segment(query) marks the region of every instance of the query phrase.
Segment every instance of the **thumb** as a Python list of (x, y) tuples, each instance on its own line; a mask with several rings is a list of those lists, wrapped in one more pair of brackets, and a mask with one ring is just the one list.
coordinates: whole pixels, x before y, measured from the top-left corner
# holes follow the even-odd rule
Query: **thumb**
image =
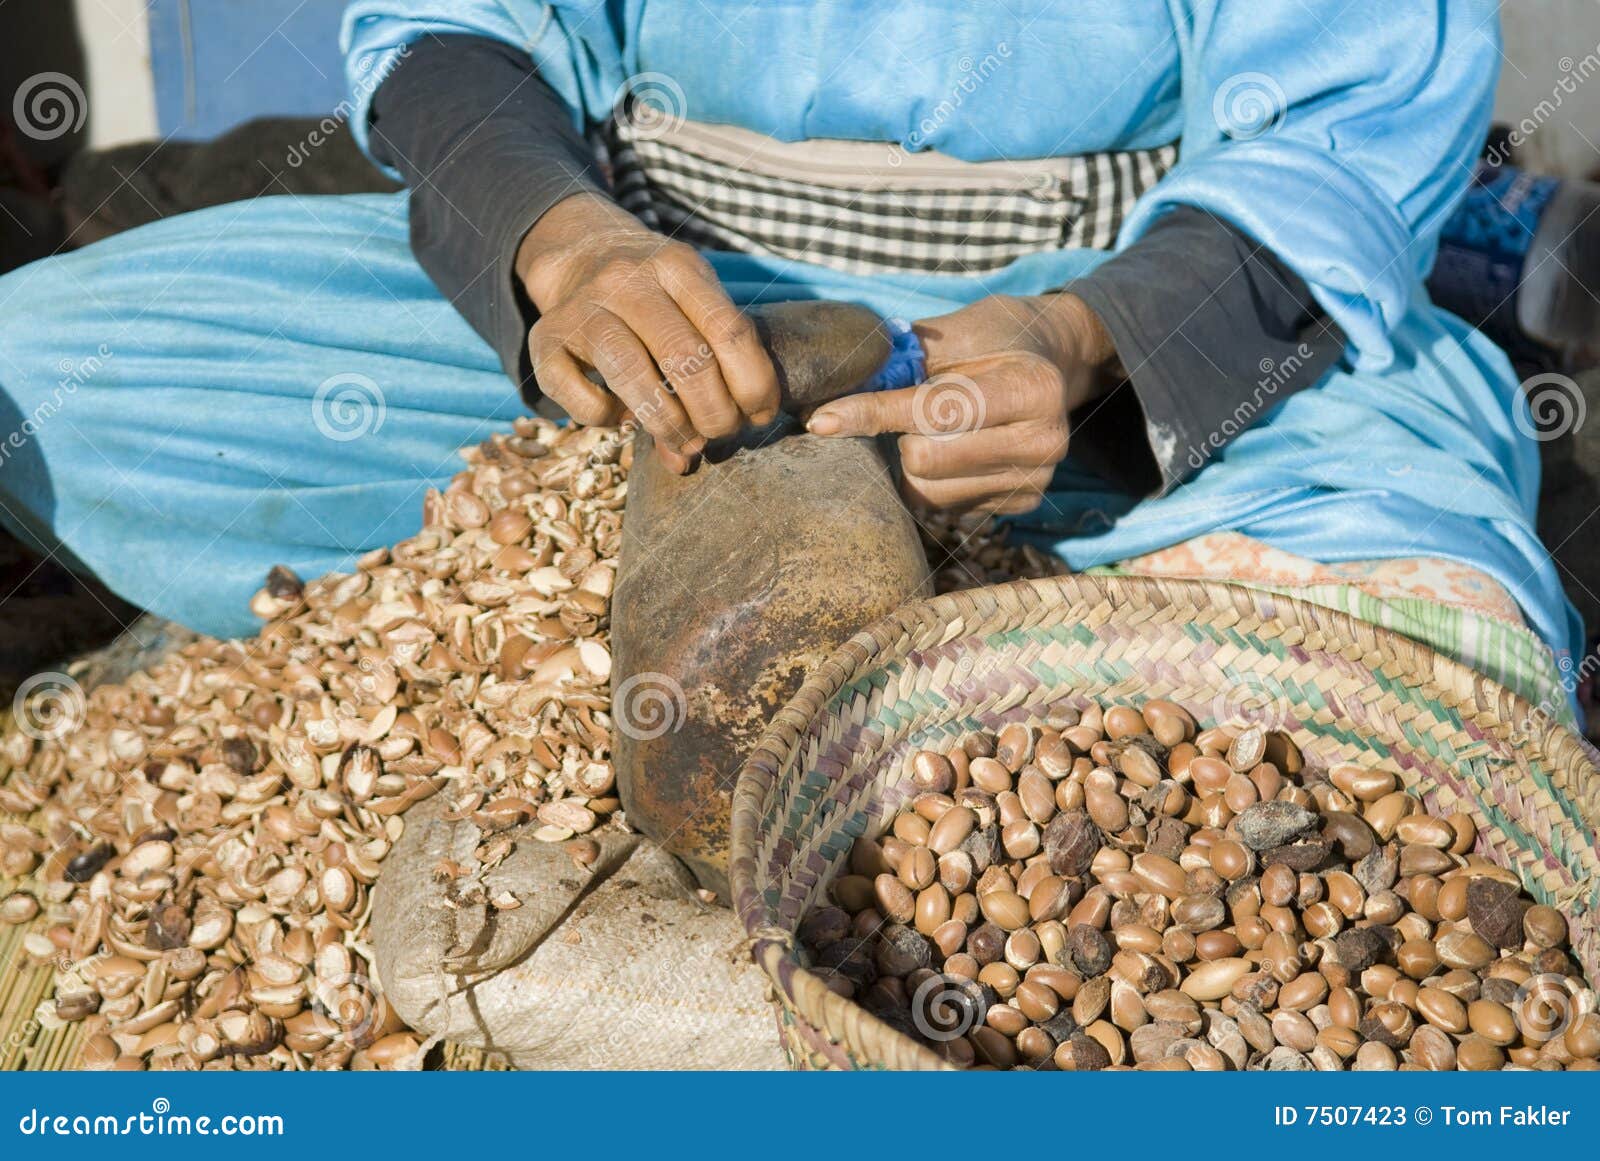
[(846, 396), (823, 405), (814, 412), (807, 423), (807, 430), (813, 434), (824, 436), (869, 436), (889, 432), (903, 433), (915, 431), (916, 397), (919, 388), (912, 387), (892, 391), (860, 393)]
[(993, 346), (991, 328), (981, 324), (986, 321), (979, 313), (981, 304), (975, 304), (942, 315), (934, 316), (914, 322), (912, 328), (922, 346), (930, 374), (976, 356), (989, 353)]

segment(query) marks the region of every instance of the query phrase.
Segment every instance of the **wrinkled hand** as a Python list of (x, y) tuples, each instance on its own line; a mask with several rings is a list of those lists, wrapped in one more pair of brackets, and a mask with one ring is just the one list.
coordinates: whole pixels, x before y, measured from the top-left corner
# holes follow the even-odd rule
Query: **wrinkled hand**
[(996, 296), (914, 325), (927, 355), (929, 378), (923, 385), (896, 391), (853, 395), (825, 405), (812, 414), (808, 426), (815, 435), (848, 436), (902, 433), (898, 442), (907, 499), (934, 507), (1019, 515), (1037, 507), (1069, 444), (1069, 413), (1111, 385), (1116, 353), (1099, 319), (1078, 297), (1063, 293), (1030, 297)]
[[(519, 247), (515, 268), (540, 316), (529, 334), (529, 349), (538, 386), (581, 424), (613, 424), (631, 414), (655, 437), (657, 450), (671, 469), (684, 472), (709, 439), (733, 434), (748, 422), (760, 424), (774, 419), (780, 402), (776, 373), (752, 323), (730, 300), (707, 262), (690, 246), (664, 238), (604, 198), (578, 193), (547, 210)], [(591, 381), (585, 369), (596, 371), (606, 386)]]

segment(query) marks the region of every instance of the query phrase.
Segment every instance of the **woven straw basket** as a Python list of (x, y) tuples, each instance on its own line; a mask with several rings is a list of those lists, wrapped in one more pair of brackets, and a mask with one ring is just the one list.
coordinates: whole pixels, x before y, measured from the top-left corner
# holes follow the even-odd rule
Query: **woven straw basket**
[(1534, 896), (1569, 916), (1575, 953), (1592, 981), (1600, 978), (1600, 778), (1594, 749), (1505, 688), (1409, 639), (1321, 606), (1229, 585), (1143, 578), (1071, 576), (1015, 583), (915, 602), (861, 632), (818, 667), (774, 720), (741, 771), (733, 802), (731, 877), (735, 902), (758, 962), (770, 976), (791, 1062), (807, 1068), (944, 1068), (936, 1054), (832, 992), (798, 958), (794, 931), (844, 863), (856, 836), (880, 833), (908, 794), (910, 757), (918, 748), (947, 749), (965, 734), (1017, 721), (1042, 721), (1052, 706), (1173, 700), (1205, 726), (1245, 718), (1286, 730), (1302, 748), (1309, 769), (1351, 761), (1389, 769), (1433, 811), (1469, 813), (1479, 828), (1478, 852), (1516, 872)]

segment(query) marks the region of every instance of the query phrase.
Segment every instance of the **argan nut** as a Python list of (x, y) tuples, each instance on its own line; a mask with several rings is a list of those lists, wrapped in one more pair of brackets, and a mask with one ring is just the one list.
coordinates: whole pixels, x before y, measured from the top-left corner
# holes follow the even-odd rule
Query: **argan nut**
[(916, 752), (911, 761), (911, 782), (918, 791), (942, 794), (949, 794), (954, 789), (955, 775), (954, 769), (949, 759), (942, 755), (925, 750)]
[(967, 951), (980, 966), (986, 966), (998, 960), (1003, 956), (1006, 937), (1005, 932), (992, 922), (987, 922), (971, 930), (967, 940)]
[(943, 856), (956, 850), (970, 836), (977, 824), (977, 816), (972, 810), (964, 806), (958, 806), (944, 813), (932, 827), (927, 837), (926, 845), (936, 855)]
[(874, 895), (878, 908), (884, 916), (898, 923), (908, 924), (914, 921), (916, 909), (915, 897), (910, 889), (895, 876), (886, 873), (878, 876), (874, 881)]
[(952, 910), (950, 896), (940, 884), (932, 883), (917, 894), (915, 903), (914, 926), (919, 933), (929, 936), (950, 920)]
[(1563, 1040), (1566, 1051), (1575, 1059), (1592, 1060), (1600, 1057), (1600, 1015), (1593, 1012), (1586, 1012), (1574, 1017), (1568, 1025)]
[(1439, 967), (1441, 960), (1437, 946), (1430, 940), (1409, 940), (1401, 945), (1396, 952), (1396, 963), (1405, 974), (1415, 980), (1420, 980), (1430, 975)]
[(1109, 1067), (1112, 1062), (1110, 1055), (1098, 1040), (1084, 1033), (1079, 1033), (1058, 1045), (1053, 1056), (1053, 1062), (1060, 1071), (1098, 1071)]
[(1022, 723), (1013, 722), (1002, 727), (996, 737), (994, 758), (1014, 774), (1033, 760), (1039, 732), (1035, 727)]
[(1051, 820), (1045, 829), (1042, 838), (1044, 852), (1054, 874), (1065, 877), (1080, 876), (1088, 872), (1103, 843), (1102, 833), (1088, 814), (1080, 811), (1063, 811)]
[(1200, 964), (1183, 979), (1179, 985), (1183, 993), (1199, 1001), (1216, 1001), (1230, 994), (1235, 983), (1253, 968), (1248, 959), (1235, 957), (1215, 960)]
[[(1480, 938), (1492, 949), (1510, 950), (1520, 948), (1524, 938), (1524, 917), (1533, 905), (1521, 897), (1520, 891), (1509, 884), (1485, 877), (1470, 878), (1465, 891), (1465, 913), (1473, 933)], [(1452, 966), (1473, 966), (1464, 964)]]
[(1492, 1044), (1504, 1047), (1513, 1043), (1520, 1035), (1516, 1019), (1509, 1007), (1490, 1000), (1478, 999), (1467, 1006), (1468, 1024), (1471, 1031)]
[(1523, 915), (1523, 925), (1526, 938), (1536, 947), (1541, 949), (1560, 948), (1568, 942), (1568, 927), (1565, 917), (1555, 908), (1545, 905), (1534, 905)]
[(1110, 944), (1100, 930), (1088, 924), (1078, 924), (1069, 928), (1067, 954), (1073, 967), (1085, 977), (1100, 976), (1110, 968), (1114, 952)]
[(925, 847), (914, 847), (902, 859), (898, 868), (898, 876), (901, 882), (912, 891), (921, 891), (934, 882), (938, 869), (938, 860), (934, 852)]
[(997, 759), (986, 757), (977, 757), (972, 759), (969, 767), (973, 785), (990, 795), (1013, 789), (1013, 774)]
[(1457, 1048), (1456, 1055), (1457, 1067), (1464, 1071), (1492, 1071), (1501, 1069), (1505, 1062), (1504, 1053), (1500, 1047), (1476, 1035), (1469, 1035), (1461, 1041)]
[(1292, 842), (1317, 826), (1320, 818), (1314, 811), (1290, 802), (1272, 801), (1253, 804), (1237, 815), (1232, 824), (1233, 829), (1243, 844), (1258, 852), (1283, 846)]
[(1456, 997), (1436, 987), (1424, 987), (1419, 990), (1416, 1003), (1418, 1013), (1429, 1023), (1449, 1033), (1461, 1033), (1467, 1031), (1468, 1019), (1466, 1006)]
[(981, 968), (978, 975), (979, 982), (991, 988), (1003, 999), (1009, 999), (1014, 993), (1020, 981), (1019, 975), (1013, 967), (1002, 960), (988, 964)]
[(1415, 1028), (1415, 1023), (1410, 1009), (1401, 1004), (1389, 1002), (1373, 1005), (1362, 1022), (1360, 1032), (1366, 1039), (1382, 1043), (1392, 1048), (1403, 1048), (1408, 1044)]
[(1481, 970), (1496, 958), (1494, 948), (1481, 936), (1475, 932), (1449, 931), (1437, 939), (1436, 945), (1440, 962), (1452, 968), (1464, 968), (1470, 970)]
[(947, 919), (931, 932), (930, 937), (938, 948), (941, 955), (947, 959), (958, 954), (966, 945), (968, 930), (965, 924), (957, 920)]
[(943, 887), (954, 896), (959, 896), (968, 890), (975, 880), (973, 861), (967, 851), (955, 850), (938, 856), (938, 880)]

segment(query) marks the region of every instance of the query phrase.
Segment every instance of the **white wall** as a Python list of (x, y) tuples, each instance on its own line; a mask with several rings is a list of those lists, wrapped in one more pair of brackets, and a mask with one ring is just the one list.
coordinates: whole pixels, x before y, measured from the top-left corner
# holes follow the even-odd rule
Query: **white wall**
[(1502, 62), (1495, 119), (1527, 129), (1519, 133), (1518, 154), (1533, 169), (1570, 176), (1590, 176), (1600, 170), (1600, 0), (1502, 0), (1502, 24), (1506, 60)]
[(153, 83), (150, 70), (148, 31), (143, 0), (72, 0), (86, 57), (88, 90), (91, 95), (88, 124), (90, 147), (102, 147), (151, 138), (158, 134)]

